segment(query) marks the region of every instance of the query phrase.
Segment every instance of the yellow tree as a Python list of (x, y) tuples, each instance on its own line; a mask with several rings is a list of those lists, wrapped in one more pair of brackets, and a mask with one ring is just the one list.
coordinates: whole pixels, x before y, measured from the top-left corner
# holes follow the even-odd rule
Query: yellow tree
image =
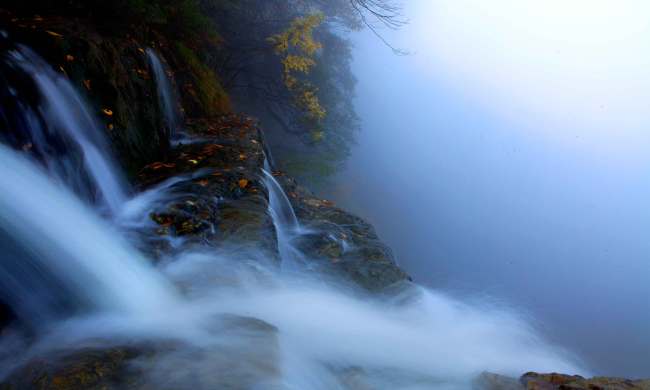
[(312, 138), (317, 141), (323, 138), (323, 132), (320, 125), (326, 115), (326, 111), (321, 104), (317, 95), (318, 89), (310, 83), (305, 78), (316, 64), (315, 58), (318, 50), (322, 48), (321, 44), (314, 39), (313, 32), (324, 20), (323, 14), (318, 13), (294, 19), (288, 29), (281, 33), (271, 36), (269, 40), (273, 46), (276, 54), (282, 57), (283, 80), (284, 84), (293, 97), (294, 103), (304, 114), (305, 119), (315, 127), (312, 131)]

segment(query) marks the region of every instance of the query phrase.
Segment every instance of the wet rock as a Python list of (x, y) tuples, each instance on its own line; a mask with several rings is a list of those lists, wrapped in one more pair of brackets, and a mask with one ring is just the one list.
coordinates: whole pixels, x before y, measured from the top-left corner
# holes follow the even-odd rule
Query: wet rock
[[(254, 246), (277, 255), (276, 233), (268, 211), (268, 194), (261, 177), (265, 159), (262, 133), (251, 119), (244, 116), (229, 115), (211, 119), (195, 119), (188, 122), (188, 129), (197, 139), (174, 148), (165, 160), (151, 163), (141, 170), (138, 176), (142, 188), (148, 188), (172, 177), (186, 175), (187, 179), (174, 185), (173, 191), (182, 195), (162, 209), (152, 213), (151, 217), (158, 225), (158, 234), (182, 237), (190, 242), (198, 242), (218, 246), (228, 244)], [(293, 242), (318, 269), (333, 272), (368, 290), (377, 291), (410, 278), (396, 265), (391, 251), (377, 236), (372, 226), (361, 219), (334, 206), (331, 202), (319, 199), (285, 175), (275, 172), (276, 178), (287, 194), (301, 223), (308, 231)]]
[(199, 346), (175, 340), (159, 340), (137, 345), (101, 347), (101, 340), (95, 341), (96, 346), (71, 350), (51, 352), (33, 359), (10, 374), (0, 385), (1, 390), (35, 389), (42, 390), (114, 390), (122, 389), (153, 390), (194, 389), (198, 390), (229, 389), (273, 388), (279, 383), (280, 371), (280, 360), (276, 328), (259, 319), (223, 313), (205, 324), (206, 330), (213, 335), (212, 342)]
[(554, 373), (544, 374), (530, 372), (525, 374), (520, 378), (520, 382), (529, 390), (616, 390), (622, 390), (626, 389), (635, 390), (646, 390), (650, 389), (650, 380), (631, 380), (619, 378), (603, 377), (585, 378), (575, 375), (574, 376)]
[(192, 141), (176, 146), (166, 159), (147, 164), (138, 175), (141, 189), (149, 188), (171, 178), (177, 178), (177, 182), (169, 189), (170, 195), (166, 204), (151, 213), (151, 218), (157, 225), (156, 234), (182, 238), (186, 244), (205, 244), (218, 247), (226, 244), (248, 246), (273, 254), (277, 253), (276, 233), (268, 211), (268, 196), (261, 177), (261, 169), (264, 164), (264, 155), (260, 132), (249, 118), (242, 116), (231, 115), (218, 118), (188, 121), (188, 129), (194, 137)]
[(650, 380), (631, 380), (619, 378), (603, 377), (586, 378), (576, 375), (569, 375), (554, 373), (543, 374), (531, 372), (525, 374), (518, 380), (513, 378), (492, 373), (483, 373), (473, 382), (473, 387), (478, 390), (561, 390), (646, 390), (650, 389)]
[(315, 197), (310, 191), (299, 185), (291, 178), (276, 171), (276, 178), (286, 191), (300, 221), (310, 233), (301, 238), (298, 246), (311, 260), (320, 260), (330, 269), (366, 289), (373, 291), (379, 291), (401, 282), (411, 279), (396, 263), (391, 250), (378, 237), (373, 227), (362, 219), (336, 207), (332, 202)]
[(0, 9), (0, 24), (7, 31), (10, 41), (30, 47), (52, 65), (53, 69), (68, 77), (73, 84), (90, 102), (96, 116), (104, 123), (105, 129), (115, 151), (124, 167), (131, 174), (146, 161), (151, 161), (159, 158), (170, 148), (157, 97), (155, 80), (149, 74), (149, 66), (142, 42), (146, 40), (123, 35), (109, 36), (99, 33), (94, 25), (87, 20), (55, 17), (20, 18)]
[(138, 382), (137, 378), (139, 374), (128, 366), (128, 362), (141, 355), (144, 351), (130, 347), (115, 347), (104, 349), (99, 348), (54, 353), (48, 356), (33, 360), (12, 374), (0, 385), (0, 389), (37, 389), (41, 390), (94, 389), (117, 389), (129, 387)]
[(526, 388), (517, 379), (497, 374), (486, 372), (484, 372), (475, 379), (472, 384), (473, 389), (478, 390), (523, 390)]

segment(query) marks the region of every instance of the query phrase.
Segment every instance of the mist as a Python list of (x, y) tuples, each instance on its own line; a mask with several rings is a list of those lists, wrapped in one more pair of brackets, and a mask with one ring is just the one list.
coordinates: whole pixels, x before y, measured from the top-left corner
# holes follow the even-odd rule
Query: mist
[(411, 23), (399, 31), (380, 30), (390, 44), (411, 53), (398, 57), (369, 31), (354, 35), (355, 73), (358, 79), (356, 106), (362, 119), (362, 130), (345, 171), (338, 176), (333, 190), (327, 193), (340, 205), (370, 220), (415, 281), (463, 298), (489, 296), (513, 305), (530, 317), (542, 334), (580, 356), (596, 375), (647, 376), (650, 358), (650, 290), (648, 266), (650, 219), (650, 137), (647, 126), (649, 34), (639, 17), (647, 6), (629, 1), (619, 7), (609, 2), (578, 2), (564, 7), (555, 3), (529, 7), (502, 0), (484, 5), (466, 0), (452, 4), (417, 0), (405, 7)]
[(650, 274), (646, 258), (650, 251), (650, 137), (647, 104), (650, 100), (650, 4), (640, 0), (607, 1), (431, 0), (281, 0), (105, 2), (47, 0), (0, 7), (0, 342), (0, 388), (213, 389), (356, 389), (647, 388), (650, 375)]

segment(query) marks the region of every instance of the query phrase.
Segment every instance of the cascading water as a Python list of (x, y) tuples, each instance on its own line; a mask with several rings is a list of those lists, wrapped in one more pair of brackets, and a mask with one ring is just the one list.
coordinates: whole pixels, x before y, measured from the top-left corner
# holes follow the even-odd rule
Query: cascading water
[[(13, 100), (13, 112), (9, 112), (6, 107), (3, 111), (4, 125), (12, 129), (3, 133), (13, 134), (22, 133), (18, 139), (23, 145), (15, 145), (27, 150), (33, 149), (36, 155), (58, 179), (67, 183), (78, 193), (87, 198), (94, 199), (96, 189), (100, 198), (111, 211), (117, 210), (126, 198), (125, 183), (110, 156), (106, 151), (110, 150), (106, 141), (104, 134), (83, 101), (67, 79), (58, 74), (41, 58), (31, 50), (19, 45), (6, 55), (5, 62), (15, 71), (24, 73), (35, 86), (38, 96), (30, 101), (21, 98), (20, 86), (5, 85), (5, 99)], [(82, 164), (85, 168), (80, 169), (74, 157), (74, 148), (81, 154)], [(81, 172), (88, 172), (93, 185), (88, 185)], [(12, 82), (5, 77), (6, 84)]]
[[(469, 388), (472, 377), (484, 370), (516, 375), (528, 370), (580, 372), (560, 351), (545, 345), (513, 311), (485, 304), (467, 305), (443, 295), (411, 285), (393, 298), (364, 294), (327, 280), (298, 266), (307, 259), (290, 242), (303, 232), (289, 199), (266, 163), (261, 173), (269, 194), (269, 212), (273, 219), (283, 265), (295, 272), (278, 272), (277, 265), (261, 252), (203, 246), (181, 247), (155, 268), (121, 236), (124, 229), (143, 228), (150, 211), (171, 200), (174, 186), (210, 173), (202, 172), (172, 178), (122, 204), (114, 192), (118, 174), (100, 152), (89, 123), (93, 121), (68, 83), (21, 49), (11, 54), (10, 63), (29, 74), (40, 91), (37, 108), (14, 102), (36, 149), (38, 160), (51, 171), (47, 173), (16, 151), (0, 145), (0, 246), (3, 250), (0, 265), (0, 302), (9, 305), (18, 318), (35, 329), (42, 349), (78, 348), (84, 338), (107, 344), (120, 337), (149, 341), (180, 341), (171, 353), (160, 353), (134, 363), (147, 372), (144, 376), (152, 388), (188, 388), (182, 377), (200, 378), (205, 388), (252, 388), (285, 390)], [(52, 171), (53, 161), (60, 161), (49, 133), (59, 130), (84, 153), (84, 164), (106, 201), (113, 200), (113, 218), (105, 220), (71, 193), (76, 184), (58, 171)], [(0, 348), (0, 379), (14, 366), (7, 361), (29, 361), (31, 351), (22, 351), (26, 356), (5, 356)], [(0, 336), (0, 347), (6, 345), (10, 335)], [(94, 316), (72, 317), (90, 311)], [(58, 184), (48, 177), (58, 176)]]
[(267, 189), (269, 193), (270, 212), (274, 215), (274, 219), (282, 230), (289, 232), (293, 232), (299, 230), (300, 226), (292, 205), (283, 189), (271, 173), (271, 169), (268, 161), (265, 161), (264, 168), (262, 171)]
[(42, 321), (61, 317), (68, 310), (114, 310), (132, 314), (158, 310), (176, 300), (171, 285), (155, 272), (137, 252), (131, 248), (88, 208), (65, 189), (51, 182), (44, 173), (22, 156), (4, 146), (0, 146), (0, 229), (3, 248), (9, 247), (13, 249), (10, 253), (5, 252), (0, 263), (0, 300), (8, 303), (22, 320), (38, 328), (46, 322)]
[(301, 234), (301, 228), (292, 205), (283, 189), (272, 174), (270, 165), (266, 159), (262, 170), (263, 180), (269, 194), (269, 213), (273, 221), (277, 236), (278, 249), (283, 267), (290, 270), (296, 270), (303, 262), (303, 254), (292, 244), (292, 240), (297, 236)]
[(146, 51), (147, 56), (156, 81), (159, 102), (162, 108), (165, 118), (166, 125), (168, 129), (170, 138), (175, 139), (179, 137), (181, 128), (180, 116), (173, 88), (164, 66), (159, 57), (153, 49), (149, 48)]

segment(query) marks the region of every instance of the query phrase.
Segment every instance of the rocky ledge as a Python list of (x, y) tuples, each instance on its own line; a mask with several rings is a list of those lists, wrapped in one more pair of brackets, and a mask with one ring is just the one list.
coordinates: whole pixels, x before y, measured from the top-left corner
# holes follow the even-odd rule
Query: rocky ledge
[(586, 378), (576, 375), (567, 375), (555, 373), (543, 374), (532, 372), (522, 375), (519, 380), (513, 378), (490, 373), (485, 373), (478, 377), (475, 383), (475, 388), (482, 390), (594, 390), (646, 390), (650, 389), (650, 380), (631, 380), (620, 378), (602, 377)]
[[(277, 234), (269, 210), (269, 194), (264, 182), (265, 151), (262, 132), (251, 118), (238, 115), (227, 115), (216, 118), (188, 120), (186, 128), (190, 138), (177, 144), (164, 159), (146, 164), (139, 172), (137, 186), (140, 192), (165, 186), (172, 195), (151, 212), (137, 242), (144, 242), (140, 249), (149, 254), (153, 261), (178, 250), (168, 243), (182, 239), (184, 249), (192, 245), (215, 248), (236, 246), (265, 253), (274, 261), (279, 261)], [(410, 279), (397, 265), (389, 248), (381, 242), (371, 226), (361, 219), (338, 208), (331, 202), (318, 198), (282, 172), (272, 172), (287, 194), (304, 231), (294, 243), (305, 255), (311, 271), (349, 281), (349, 286), (374, 293)], [(89, 345), (56, 353), (24, 363), (11, 374), (0, 389), (151, 389), (151, 378), (143, 381), (143, 373), (152, 371), (145, 363), (155, 354), (157, 360), (176, 351), (175, 345), (121, 345), (108, 348)], [(216, 319), (215, 330), (222, 332), (234, 331), (240, 338), (242, 329), (251, 328), (252, 340), (266, 350), (253, 356), (237, 356), (238, 351), (226, 350), (218, 354), (228, 361), (210, 363), (215, 371), (202, 380), (200, 369), (186, 368), (190, 378), (181, 378), (183, 385), (194, 383), (196, 388), (211, 388), (217, 382), (221, 388), (248, 388), (241, 383), (255, 382), (256, 378), (233, 378), (220, 371), (233, 369), (233, 360), (238, 362), (237, 372), (253, 365), (257, 372), (272, 372), (279, 369), (272, 363), (278, 361), (274, 326), (252, 318), (228, 316)], [(178, 388), (166, 383), (158, 383), (157, 388)]]
[[(182, 195), (177, 201), (152, 214), (152, 218), (158, 225), (158, 235), (181, 236), (187, 240), (216, 247), (235, 244), (250, 245), (267, 252), (271, 256), (277, 257), (277, 235), (268, 211), (269, 199), (262, 172), (266, 156), (262, 132), (251, 117), (237, 115), (227, 115), (212, 120), (202, 119), (188, 121), (187, 129), (192, 139), (175, 147), (165, 160), (149, 163), (139, 174), (140, 187), (144, 190), (160, 184), (171, 178), (184, 178), (173, 185), (175, 191)], [(318, 198), (287, 175), (274, 170), (273, 175), (286, 193), (304, 230), (293, 242), (304, 254), (307, 260), (313, 263), (311, 268), (344, 276), (348, 281), (370, 291), (377, 291), (410, 278), (396, 264), (389, 248), (380, 241), (372, 226), (363, 220), (336, 207), (332, 202)]]

